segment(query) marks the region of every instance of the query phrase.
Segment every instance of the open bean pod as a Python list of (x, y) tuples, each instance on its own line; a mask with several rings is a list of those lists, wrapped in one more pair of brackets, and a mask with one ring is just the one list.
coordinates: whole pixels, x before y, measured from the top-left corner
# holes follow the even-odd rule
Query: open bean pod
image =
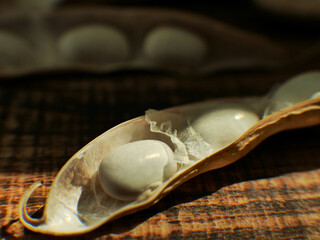
[(179, 73), (190, 73), (201, 74), (225, 70), (238, 69), (262, 68), (267, 69), (282, 66), (287, 62), (286, 55), (281, 47), (267, 39), (235, 28), (206, 17), (178, 11), (162, 9), (116, 8), (92, 8), (73, 8), (50, 11), (36, 15), (13, 11), (2, 15), (0, 21), (0, 76), (11, 76), (33, 72), (54, 71), (72, 71), (106, 72), (122, 69), (138, 69), (161, 70)]
[(268, 137), (280, 131), (316, 125), (320, 123), (320, 72), (313, 72), (297, 76), (281, 86), (267, 97), (236, 99), (226, 99), (210, 101), (176, 107), (160, 111), (148, 110), (145, 115), (123, 123), (107, 131), (86, 145), (73, 156), (58, 173), (49, 193), (42, 218), (36, 219), (29, 216), (26, 210), (26, 203), (32, 193), (40, 184), (36, 182), (22, 197), (19, 204), (20, 221), (29, 229), (37, 232), (61, 236), (78, 234), (90, 231), (113, 219), (129, 214), (148, 207), (156, 203), (164, 196), (184, 182), (202, 173), (225, 166), (243, 157), (262, 141)]

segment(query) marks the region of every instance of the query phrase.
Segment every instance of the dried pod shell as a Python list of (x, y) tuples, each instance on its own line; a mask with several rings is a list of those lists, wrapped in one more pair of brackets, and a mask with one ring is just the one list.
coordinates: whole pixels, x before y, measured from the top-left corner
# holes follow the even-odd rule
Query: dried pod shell
[[(0, 16), (0, 37), (5, 32), (16, 32), (20, 36), (19, 40), (11, 43), (12, 47), (6, 49), (8, 44), (4, 44), (5, 48), (0, 48), (0, 53), (7, 53), (8, 57), (0, 59), (0, 76), (12, 76), (41, 71), (63, 71), (68, 70), (96, 72), (110, 72), (125, 69), (139, 69), (168, 71), (183, 74), (209, 74), (213, 72), (235, 69), (251, 69), (255, 68), (270, 69), (283, 66), (291, 61), (288, 57), (286, 49), (276, 43), (261, 36), (250, 33), (203, 16), (179, 11), (160, 8), (147, 8), (92, 7), (78, 7), (60, 8), (55, 11), (46, 11), (36, 18), (32, 14), (28, 15), (21, 14), (16, 7), (12, 9), (13, 16), (9, 17)], [(42, 1), (34, 1), (42, 8)], [(25, 27), (16, 27), (16, 22)]]
[[(236, 114), (244, 108), (255, 116), (261, 116), (269, 100), (264, 98), (229, 99), (205, 102), (181, 106), (160, 111), (147, 111), (146, 115), (123, 123), (109, 130), (98, 137), (84, 147), (71, 158), (59, 172), (49, 193), (42, 218), (36, 219), (29, 216), (26, 210), (26, 203), (32, 193), (40, 184), (36, 183), (24, 194), (19, 203), (19, 214), (21, 222), (29, 229), (36, 232), (61, 236), (66, 235), (74, 235), (88, 232), (112, 220), (148, 207), (154, 204), (171, 191), (186, 181), (202, 173), (225, 166), (239, 159), (245, 155), (266, 138), (280, 131), (316, 125), (320, 123), (320, 98), (309, 99), (286, 108), (257, 121), (248, 121), (247, 129), (242, 135), (235, 139), (231, 139), (229, 144), (216, 151), (212, 151), (211, 145), (192, 127), (192, 123), (208, 112), (231, 105), (244, 106), (235, 110)], [(165, 143), (173, 150), (173, 157), (177, 167), (176, 171), (169, 171), (168, 178), (155, 179), (156, 185), (153, 180), (133, 198), (118, 200), (106, 194), (99, 179), (98, 172), (102, 161), (112, 152), (121, 146), (146, 139), (151, 139)], [(166, 160), (161, 167), (165, 167)]]

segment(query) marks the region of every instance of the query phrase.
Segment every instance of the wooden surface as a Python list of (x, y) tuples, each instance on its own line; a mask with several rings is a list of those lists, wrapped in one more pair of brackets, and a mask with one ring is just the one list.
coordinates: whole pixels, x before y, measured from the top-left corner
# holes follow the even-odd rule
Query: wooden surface
[[(91, 140), (110, 128), (126, 120), (142, 115), (147, 108), (161, 109), (177, 105), (208, 99), (223, 97), (264, 95), (274, 84), (279, 83), (298, 73), (309, 70), (320, 69), (319, 55), (313, 55), (313, 59), (307, 59), (301, 64), (272, 71), (227, 71), (204, 77), (177, 76), (158, 73), (135, 71), (95, 75), (74, 73), (62, 74), (36, 74), (17, 78), (1, 79), (0, 85), (0, 237), (8, 239), (57, 239), (52, 237), (33, 233), (23, 228), (17, 217), (17, 204), (24, 191), (34, 182), (42, 180), (43, 186), (34, 193), (28, 204), (29, 214), (40, 217), (51, 184), (58, 171), (72, 155)], [(267, 239), (320, 239), (320, 126), (296, 130), (281, 133), (269, 138), (242, 159), (227, 167), (206, 173), (188, 181), (151, 208), (111, 222), (88, 234), (76, 237), (75, 239)], [(319, 32), (313, 28), (305, 29), (292, 27), (275, 29), (265, 26), (258, 26), (256, 21), (247, 17), (246, 21), (239, 21), (222, 12), (216, 12), (218, 18), (261, 33), (265, 31), (286, 46), (300, 50), (319, 40)], [(238, 12), (238, 17), (244, 17)]]
[[(111, 127), (123, 121), (143, 114), (144, 110), (152, 107), (158, 109), (197, 100), (202, 100), (217, 96), (252, 95), (254, 91), (263, 94), (269, 84), (273, 84), (293, 73), (281, 74), (251, 73), (218, 76), (199, 79), (173, 77), (147, 73), (125, 73), (112, 76), (34, 76), (3, 82), (0, 90), (1, 116), (0, 157), (0, 181), (1, 235), (6, 238), (21, 237), (25, 239), (43, 238), (50, 239), (50, 237), (32, 233), (24, 229), (17, 218), (17, 203), (22, 193), (34, 182), (41, 180), (45, 185), (37, 190), (29, 202), (29, 212), (39, 216), (54, 177), (61, 167), (75, 152), (92, 139)], [(247, 156), (230, 166), (204, 174), (184, 184), (151, 208), (106, 224), (98, 230), (80, 237), (84, 239), (178, 239), (182, 238), (189, 239), (199, 238), (206, 239), (240, 239), (245, 238), (272, 239), (292, 239), (315, 238), (320, 237), (320, 153), (320, 127), (315, 127), (281, 133), (266, 140)], [(257, 77), (260, 82), (255, 84)]]

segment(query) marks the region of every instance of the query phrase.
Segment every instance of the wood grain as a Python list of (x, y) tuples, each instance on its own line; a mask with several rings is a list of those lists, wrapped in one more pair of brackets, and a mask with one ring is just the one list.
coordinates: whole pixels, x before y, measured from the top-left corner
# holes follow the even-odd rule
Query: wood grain
[[(266, 93), (269, 86), (295, 73), (291, 72), (268, 74), (256, 72), (248, 72), (240, 74), (224, 74), (196, 80), (192, 79), (146, 73), (120, 74), (112, 76), (80, 76), (42, 75), (17, 79), (15, 83), (9, 81), (2, 84), (0, 88), (0, 210), (1, 236), (10, 239), (16, 237), (24, 239), (51, 239), (51, 237), (32, 233), (23, 228), (17, 217), (17, 204), (21, 195), (33, 182), (43, 181), (44, 185), (35, 192), (28, 204), (30, 213), (39, 216), (54, 177), (61, 167), (75, 152), (92, 139), (111, 127), (123, 121), (143, 114), (144, 110), (150, 107), (159, 109), (189, 102), (224, 96), (240, 96)], [(246, 156), (230, 166), (203, 174), (185, 183), (151, 208), (106, 224), (92, 233), (81, 236), (74, 239), (233, 239), (317, 239), (320, 235), (320, 180), (319, 126), (280, 133), (268, 139)]]

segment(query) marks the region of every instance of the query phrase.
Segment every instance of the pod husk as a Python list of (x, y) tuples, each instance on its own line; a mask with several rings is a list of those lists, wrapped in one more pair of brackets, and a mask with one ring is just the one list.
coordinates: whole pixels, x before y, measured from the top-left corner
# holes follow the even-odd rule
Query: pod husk
[[(47, 215), (49, 211), (55, 211), (46, 205), (41, 219), (35, 219), (29, 216), (26, 210), (26, 204), (33, 191), (41, 184), (36, 182), (30, 189), (25, 192), (20, 201), (18, 210), (20, 219), (24, 226), (30, 230), (41, 233), (59, 236), (75, 235), (85, 233), (91, 231), (112, 220), (138, 211), (150, 207), (156, 203), (167, 194), (183, 183), (196, 176), (205, 172), (223, 167), (236, 161), (247, 154), (266, 138), (279, 132), (287, 130), (312, 126), (320, 124), (320, 98), (315, 99), (311, 99), (287, 108), (266, 117), (258, 122), (247, 131), (239, 138), (228, 146), (213, 154), (194, 163), (179, 171), (170, 178), (159, 187), (155, 189), (144, 199), (122, 206), (117, 210), (97, 223), (86, 225), (84, 220), (84, 227), (73, 231), (62, 231), (58, 228), (46, 226), (47, 221), (51, 216)], [(136, 134), (136, 129), (148, 129), (148, 125), (145, 120), (144, 116), (142, 116), (123, 123), (107, 131), (89, 143), (75, 154), (64, 166), (58, 174), (49, 193), (47, 203), (54, 197), (56, 192), (62, 185), (60, 183), (67, 184), (66, 178), (78, 179), (76, 184), (85, 186), (92, 176), (80, 171), (75, 171), (79, 162), (79, 157), (84, 157), (90, 148), (93, 153), (95, 148), (99, 150), (104, 138), (110, 140), (104, 150), (100, 150), (99, 154), (103, 154), (122, 144), (132, 141), (138, 140), (142, 137), (147, 137)], [(162, 111), (179, 112), (192, 108), (208, 103), (198, 103), (169, 109)], [(121, 133), (121, 138), (117, 137)], [(97, 154), (95, 157), (100, 158)]]
[[(0, 19), (0, 31), (7, 32), (19, 37), (29, 47), (31, 52), (40, 52), (24, 63), (19, 65), (0, 66), (0, 77), (11, 77), (35, 73), (61, 73), (74, 71), (95, 73), (104, 72), (112, 72), (127, 69), (154, 70), (183, 74), (207, 74), (230, 69), (252, 69), (257, 68), (272, 69), (284, 66), (289, 61), (287, 53), (281, 46), (259, 35), (241, 30), (210, 18), (177, 10), (150, 8), (88, 7), (75, 7), (71, 8), (61, 8), (53, 9), (37, 18), (35, 23), (30, 16), (21, 14), (14, 9)], [(127, 57), (121, 60), (113, 61), (108, 61), (98, 64), (93, 61), (84, 62), (79, 59), (66, 59), (58, 48), (59, 39), (67, 33), (80, 27), (97, 26), (110, 27), (123, 34), (128, 43), (129, 52)], [(144, 44), (149, 32), (160, 27), (171, 27), (184, 30), (202, 39), (206, 47), (205, 58), (195, 66), (181, 62), (155, 61), (147, 57), (144, 51)], [(23, 22), (24, 29), (17, 28), (16, 23)], [(85, 48), (90, 51), (93, 47), (89, 45)]]

